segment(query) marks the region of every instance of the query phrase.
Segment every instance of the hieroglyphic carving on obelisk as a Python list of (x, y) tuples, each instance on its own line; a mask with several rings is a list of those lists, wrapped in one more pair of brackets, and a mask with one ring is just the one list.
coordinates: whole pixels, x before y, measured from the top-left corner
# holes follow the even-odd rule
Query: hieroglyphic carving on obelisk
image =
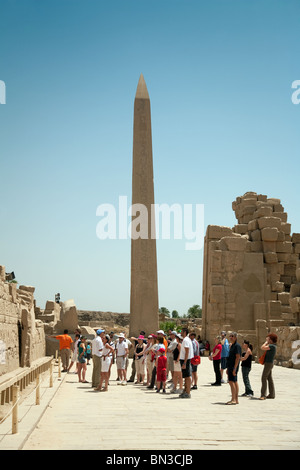
[[(131, 236), (131, 285), (130, 308), (130, 335), (137, 336), (142, 329), (148, 334), (157, 331), (159, 320), (157, 265), (156, 244), (154, 222), (154, 217), (151, 218), (151, 207), (154, 203), (153, 163), (150, 101), (147, 87), (143, 75), (141, 75), (138, 84), (135, 98), (134, 107), (133, 152), (132, 195), (132, 209), (137, 214), (132, 214), (132, 226), (133, 230)], [(134, 210), (139, 208), (136, 204), (142, 205), (140, 212)], [(138, 238), (136, 232), (140, 232)]]

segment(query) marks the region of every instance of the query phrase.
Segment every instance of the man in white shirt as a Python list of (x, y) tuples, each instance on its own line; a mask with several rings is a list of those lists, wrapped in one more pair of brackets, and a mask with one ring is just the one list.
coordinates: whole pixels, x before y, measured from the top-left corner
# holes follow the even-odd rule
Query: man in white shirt
[(118, 374), (118, 376), (120, 380), (119, 384), (122, 385), (127, 385), (126, 376), (126, 360), (128, 353), (128, 345), (126, 341), (125, 340), (125, 336), (122, 332), (119, 336), (119, 340), (116, 343), (115, 354), (116, 352), (116, 362)]
[(190, 389), (191, 391), (191, 364), (190, 362), (194, 355), (193, 347), (192, 342), (188, 335), (190, 331), (186, 328), (183, 328), (181, 333), (183, 338), (182, 345), (181, 343), (180, 358), (179, 356), (182, 372), (182, 376), (185, 380), (185, 384), (183, 392), (180, 396), (180, 398), (191, 398)]
[(106, 330), (98, 329), (96, 332), (96, 336), (92, 341), (92, 352), (93, 366), (92, 381), (92, 385), (93, 389), (98, 387), (100, 382), (101, 368), (101, 358), (102, 354), (103, 344), (101, 336), (103, 336), (105, 331)]
[(174, 336), (178, 333), (176, 331), (172, 331), (169, 333), (170, 339), (167, 351), (167, 378), (169, 370), (171, 373), (171, 379), (173, 382), (174, 365), (173, 356), (173, 352), (177, 346), (178, 342), (177, 344), (176, 336)]

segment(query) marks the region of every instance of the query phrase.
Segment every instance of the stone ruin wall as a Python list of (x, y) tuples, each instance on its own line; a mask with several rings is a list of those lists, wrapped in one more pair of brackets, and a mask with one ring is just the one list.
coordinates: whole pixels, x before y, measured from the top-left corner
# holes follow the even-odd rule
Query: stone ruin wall
[(240, 340), (248, 338), (254, 346), (256, 355), (260, 353), (258, 347), (263, 342), (267, 333), (273, 331), (279, 336), (277, 362), (283, 365), (298, 367), (298, 364), (292, 364), (291, 360), (294, 342), (300, 339), (300, 233), (291, 233), (291, 225), (287, 220), (287, 215), (279, 199), (272, 198), (253, 192), (249, 192), (238, 198), (231, 204), (238, 222), (233, 228), (212, 225), (208, 226), (204, 242), (203, 284), (202, 303), (203, 312), (202, 323), (202, 338), (208, 339), (213, 346), (215, 336), (223, 330), (239, 332)]
[(15, 370), (21, 367), (29, 367), (33, 361), (45, 356), (45, 336), (43, 323), (35, 318), (35, 314), (34, 287), (21, 285), (17, 288), (17, 284), (6, 282), (5, 267), (0, 265), (0, 376), (4, 374)]

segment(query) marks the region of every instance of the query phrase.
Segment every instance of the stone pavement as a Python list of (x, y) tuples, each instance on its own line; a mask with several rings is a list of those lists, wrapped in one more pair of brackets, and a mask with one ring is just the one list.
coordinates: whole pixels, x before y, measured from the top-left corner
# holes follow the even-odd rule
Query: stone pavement
[[(0, 427), (0, 449), (41, 450), (184, 450), (300, 450), (300, 404), (299, 400), (300, 380), (300, 371), (275, 366), (273, 373), (276, 391), (276, 400), (259, 401), (262, 365), (254, 364), (250, 376), (251, 384), (255, 394), (254, 398), (240, 397), (239, 405), (225, 405), (230, 398), (230, 389), (227, 383), (215, 388), (210, 385), (214, 380), (213, 365), (207, 358), (202, 358), (202, 362), (198, 369), (198, 390), (192, 390), (192, 399), (180, 399), (178, 395), (157, 393), (142, 386), (130, 383), (125, 386), (118, 385), (116, 381), (116, 369), (113, 365), (109, 391), (102, 393), (93, 391), (90, 383), (84, 384), (78, 383), (75, 373), (62, 374), (62, 381), (55, 380), (55, 386), (50, 390), (45, 383), (40, 405), (31, 405), (26, 402), (20, 406), (19, 419), (19, 433), (13, 436), (10, 429), (11, 421), (9, 417)], [(244, 393), (241, 371), (239, 373), (240, 394)], [(91, 380), (92, 364), (88, 367), (87, 380)]]

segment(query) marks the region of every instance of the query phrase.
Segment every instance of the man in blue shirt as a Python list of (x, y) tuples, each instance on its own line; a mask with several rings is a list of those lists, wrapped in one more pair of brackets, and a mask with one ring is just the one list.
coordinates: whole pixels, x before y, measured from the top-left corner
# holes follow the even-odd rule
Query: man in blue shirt
[(227, 368), (227, 360), (229, 353), (229, 349), (230, 349), (228, 340), (227, 340), (225, 331), (222, 331), (221, 334), (221, 338), (222, 338), (221, 342), (222, 346), (221, 359), (221, 368), (220, 373), (221, 371), (221, 383), (225, 383), (225, 381), (223, 379), (223, 373)]
[(239, 389), (237, 380), (237, 376), (241, 355), (241, 346), (237, 342), (237, 334), (238, 333), (234, 332), (229, 335), (231, 344), (227, 361), (227, 371), (229, 384), (231, 389), (232, 399), (226, 404), (231, 405), (238, 404), (238, 395)]

